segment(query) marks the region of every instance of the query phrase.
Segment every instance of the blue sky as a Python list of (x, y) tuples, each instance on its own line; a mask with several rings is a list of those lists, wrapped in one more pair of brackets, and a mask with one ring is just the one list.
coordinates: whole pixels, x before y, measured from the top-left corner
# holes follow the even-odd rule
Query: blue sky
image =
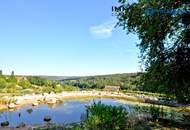
[(0, 3), (0, 67), (4, 73), (9, 74), (13, 69), (16, 74), (37, 75), (52, 75), (77, 76), (107, 74), (118, 73), (135, 72), (139, 71), (139, 63), (138, 55), (139, 51), (135, 44), (138, 42), (138, 37), (132, 34), (128, 35), (120, 28), (113, 28), (116, 21), (115, 17), (112, 15), (111, 6), (116, 5), (118, 0), (94, 0), (92, 1), (82, 0), (9, 0), (2, 0)]

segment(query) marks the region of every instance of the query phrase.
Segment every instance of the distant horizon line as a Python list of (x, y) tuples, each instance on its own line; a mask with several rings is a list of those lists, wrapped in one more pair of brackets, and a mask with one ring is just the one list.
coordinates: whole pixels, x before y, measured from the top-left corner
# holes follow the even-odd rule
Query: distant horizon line
[[(45, 76), (54, 77), (84, 77), (99, 76), (113, 75), (122, 74), (131, 74), (140, 73), (144, 73), (142, 72), (136, 71), (138, 72), (128, 72), (118, 73), (114, 73), (100, 74), (96, 74), (92, 75), (94, 74), (90, 75), (70, 75), (72, 76), (64, 75), (53, 75), (39, 74), (40, 75), (34, 74), (15, 74), (15, 76), (27, 76), (25, 77), (30, 76), (35, 76), (44, 77), (42, 76), (47, 77)], [(4, 74), (2, 75), (8, 76), (12, 75), (10, 74)]]

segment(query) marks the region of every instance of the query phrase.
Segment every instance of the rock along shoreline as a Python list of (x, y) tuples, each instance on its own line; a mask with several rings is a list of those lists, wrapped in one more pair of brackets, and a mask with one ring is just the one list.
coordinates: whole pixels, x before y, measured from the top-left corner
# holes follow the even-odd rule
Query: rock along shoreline
[(103, 91), (97, 91), (93, 90), (95, 91), (65, 91), (61, 93), (56, 93), (56, 94), (52, 92), (51, 93), (35, 94), (28, 94), (20, 96), (3, 96), (2, 99), (15, 101), (13, 103), (7, 104), (0, 104), (0, 111), (11, 109), (17, 109), (25, 105), (30, 105), (37, 106), (41, 104), (54, 104), (60, 101), (62, 101), (66, 99), (72, 99), (91, 98), (113, 98), (122, 99), (135, 102), (143, 103), (147, 103), (161, 105), (172, 106), (174, 107), (183, 106), (182, 104), (178, 104), (174, 102), (165, 104), (165, 102), (160, 100), (158, 97), (149, 96), (142, 94), (135, 94), (119, 92)]

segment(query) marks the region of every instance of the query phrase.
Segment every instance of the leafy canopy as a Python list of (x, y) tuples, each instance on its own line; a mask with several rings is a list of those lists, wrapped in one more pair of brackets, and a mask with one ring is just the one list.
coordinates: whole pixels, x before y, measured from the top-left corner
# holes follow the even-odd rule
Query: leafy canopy
[[(137, 34), (140, 40), (139, 46), (141, 53), (142, 62), (145, 66), (146, 72), (143, 79), (144, 86), (147, 90), (152, 91), (158, 91), (167, 93), (175, 96), (181, 102), (190, 102), (190, 29), (187, 28), (189, 22), (187, 21), (190, 15), (186, 13), (166, 13), (166, 11), (175, 11), (178, 9), (186, 10), (190, 8), (185, 5), (185, 1), (179, 0), (178, 1), (174, 0), (139, 0), (135, 3), (129, 3), (125, 0), (119, 0), (120, 4), (118, 8), (123, 8), (120, 10), (116, 10), (115, 14), (116, 14), (118, 21), (117, 25), (121, 27), (129, 33), (133, 32)], [(147, 9), (150, 9), (155, 12), (150, 15), (147, 13)]]

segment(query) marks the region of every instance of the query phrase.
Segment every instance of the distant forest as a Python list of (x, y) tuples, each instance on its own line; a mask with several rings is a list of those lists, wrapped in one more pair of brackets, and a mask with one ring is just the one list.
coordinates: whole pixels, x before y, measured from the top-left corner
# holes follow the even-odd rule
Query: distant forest
[(141, 79), (142, 73), (128, 73), (124, 74), (119, 74), (107, 75), (97, 76), (79, 77), (73, 77), (66, 79), (60, 80), (62, 84), (71, 86), (75, 86), (84, 89), (102, 89), (107, 85), (118, 86), (122, 87), (120, 88), (123, 89), (138, 90), (142, 89), (141, 84)]

